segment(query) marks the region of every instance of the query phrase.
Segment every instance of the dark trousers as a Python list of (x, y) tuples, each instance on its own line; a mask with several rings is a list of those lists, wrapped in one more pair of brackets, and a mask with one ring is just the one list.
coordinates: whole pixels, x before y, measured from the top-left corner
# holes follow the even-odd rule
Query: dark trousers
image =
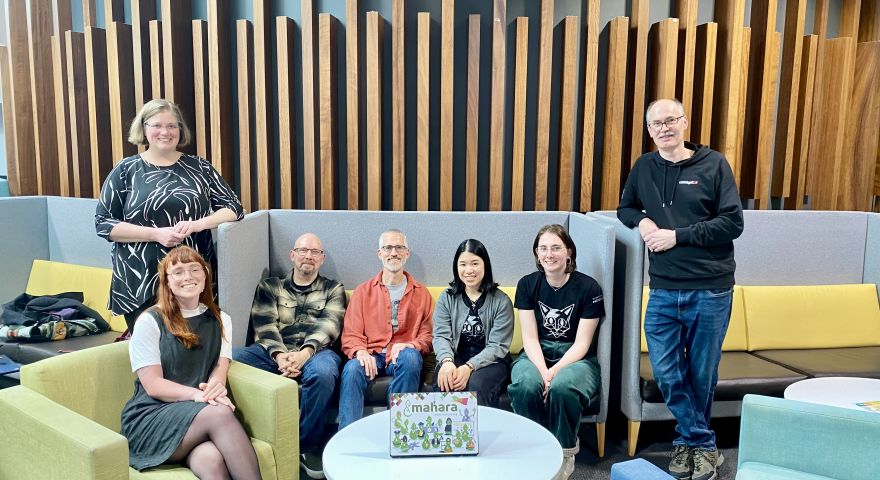
[[(502, 390), (509, 380), (509, 372), (510, 358), (506, 357), (500, 361), (492, 363), (477, 370), (473, 371), (465, 388), (466, 391), (472, 391), (476, 393), (478, 404), (497, 408), (498, 398)], [(441, 364), (439, 363), (435, 366), (433, 389), (435, 392), (440, 391), (438, 383), (437, 377)], [(457, 356), (452, 360), (456, 367), (463, 365), (470, 359)]]

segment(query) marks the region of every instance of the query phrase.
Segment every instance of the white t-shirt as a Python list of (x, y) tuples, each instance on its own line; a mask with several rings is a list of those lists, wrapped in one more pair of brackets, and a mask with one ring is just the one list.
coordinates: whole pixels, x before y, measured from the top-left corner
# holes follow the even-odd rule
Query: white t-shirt
[[(154, 365), (161, 365), (161, 360), (159, 347), (160, 335), (159, 327), (150, 313), (144, 312), (138, 318), (135, 324), (129, 344), (130, 359), (133, 373), (144, 367)], [(220, 356), (232, 360), (232, 348), (229, 339), (231, 335), (231, 319), (226, 313), (221, 311), (221, 318), (224, 335), (221, 341)], [(188, 318), (203, 314), (208, 307), (200, 303), (196, 310), (181, 309), (181, 313), (184, 318)]]

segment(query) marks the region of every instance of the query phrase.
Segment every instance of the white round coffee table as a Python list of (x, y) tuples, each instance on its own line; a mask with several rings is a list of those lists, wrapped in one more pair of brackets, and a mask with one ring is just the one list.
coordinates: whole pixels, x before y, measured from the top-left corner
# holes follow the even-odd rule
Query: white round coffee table
[(453, 479), (458, 480), (500, 478), (517, 478), (539, 480), (554, 478), (562, 467), (562, 448), (553, 435), (542, 426), (528, 419), (507, 411), (481, 406), (478, 413), (479, 454), (475, 456), (391, 458), (389, 454), (390, 435), (389, 412), (385, 411), (364, 418), (350, 425), (332, 437), (324, 449), (323, 466), (326, 477), (331, 480), (368, 479), (386, 480), (399, 479), (412, 480)]
[(789, 399), (859, 410), (865, 410), (856, 403), (880, 400), (880, 379), (875, 379), (855, 377), (821, 377), (803, 380), (793, 383), (784, 391), (784, 398)]

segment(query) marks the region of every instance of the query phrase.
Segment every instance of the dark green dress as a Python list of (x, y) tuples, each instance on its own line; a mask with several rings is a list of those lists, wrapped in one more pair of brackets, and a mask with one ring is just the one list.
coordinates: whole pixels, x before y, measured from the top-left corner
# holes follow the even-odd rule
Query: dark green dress
[[(196, 415), (208, 404), (194, 401), (164, 402), (150, 397), (140, 381), (136, 378), (133, 397), (124, 406), (121, 417), (122, 433), (128, 440), (129, 446), (130, 465), (139, 471), (162, 464), (175, 452)], [(183, 343), (167, 330), (157, 311), (148, 311), (160, 329), (160, 356), (164, 379), (192, 387), (198, 388), (199, 383), (206, 382), (218, 361), (221, 343), (221, 325), (209, 310), (197, 316), (186, 318), (193, 332), (199, 336), (199, 344), (190, 350), (184, 348)]]

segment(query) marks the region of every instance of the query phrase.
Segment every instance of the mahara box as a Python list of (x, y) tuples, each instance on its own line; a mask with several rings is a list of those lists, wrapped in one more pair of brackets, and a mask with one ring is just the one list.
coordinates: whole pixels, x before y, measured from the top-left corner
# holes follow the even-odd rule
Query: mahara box
[(477, 424), (477, 401), (475, 392), (438, 392), (420, 393), (395, 393), (390, 396), (390, 453), (391, 457), (477, 455), (479, 451)]

